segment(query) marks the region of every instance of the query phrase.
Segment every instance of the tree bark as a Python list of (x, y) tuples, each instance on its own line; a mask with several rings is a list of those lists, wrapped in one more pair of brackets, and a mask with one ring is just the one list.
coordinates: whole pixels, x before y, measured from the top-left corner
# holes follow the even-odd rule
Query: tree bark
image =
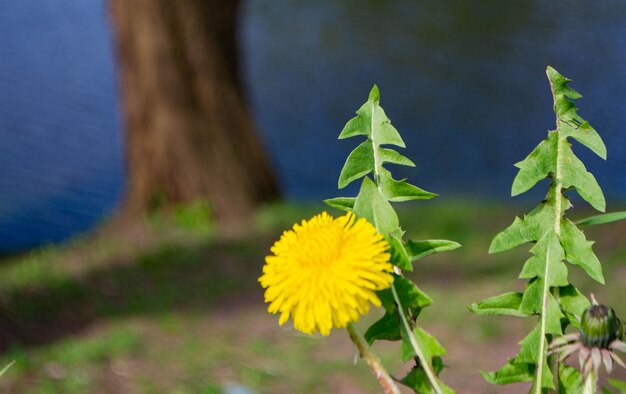
[(211, 203), (217, 223), (229, 231), (238, 231), (246, 226), (256, 205), (278, 197), (278, 188), (248, 113), (241, 86), (236, 34), (239, 0), (111, 0), (111, 12), (116, 41), (123, 114), (125, 120), (128, 180), (124, 212), (131, 215), (143, 214), (159, 201), (170, 203), (190, 201), (204, 197)]

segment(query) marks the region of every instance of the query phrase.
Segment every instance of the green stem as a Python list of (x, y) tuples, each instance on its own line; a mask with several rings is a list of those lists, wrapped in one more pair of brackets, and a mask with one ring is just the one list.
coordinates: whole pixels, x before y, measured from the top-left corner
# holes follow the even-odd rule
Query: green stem
[(397, 306), (398, 312), (408, 338), (414, 353), (420, 359), (420, 364), (427, 376), (434, 391), (438, 394), (442, 394), (442, 391), (439, 385), (438, 380), (432, 368), (431, 361), (426, 358), (417, 341), (417, 340), (405, 314), (405, 312), (398, 295), (394, 284), (392, 284), (391, 288), (394, 299)]
[(543, 294), (544, 298), (542, 304), (540, 327), (540, 340), (536, 371), (535, 384), (535, 394), (542, 394), (542, 381), (544, 360), (546, 352), (545, 346), (546, 338), (545, 340), (546, 332), (546, 319), (549, 291), (548, 283), (549, 273), (549, 266), (550, 246), (548, 246), (544, 276), (544, 285)]
[(375, 183), (381, 195), (384, 195), (383, 192), (380, 181), (379, 168), (381, 165), (380, 160), (378, 156), (378, 151), (379, 145), (375, 138), (375, 133), (373, 132), (375, 125), (377, 121), (376, 112), (372, 109), (371, 118), (370, 130), (372, 130), (371, 136), (372, 146), (373, 152), (374, 166), (373, 174)]
[[(562, 194), (563, 186), (561, 181), (562, 175), (562, 158), (560, 153), (562, 148), (563, 140), (560, 134), (560, 120), (557, 113), (556, 118), (557, 148), (556, 146), (556, 168), (553, 179), (555, 186), (554, 196), (555, 200), (555, 214), (553, 228), (556, 235), (560, 239), (561, 233), (562, 203)], [(548, 298), (551, 291), (558, 303), (559, 301), (559, 293), (557, 288), (550, 289), (548, 284), (549, 262), (547, 259), (544, 280), (544, 297), (542, 305), (541, 320), (541, 339), (538, 357), (536, 381), (536, 393), (540, 394), (543, 369), (543, 360), (547, 358), (544, 343), (546, 334), (545, 329)], [(556, 357), (554, 360), (546, 360), (553, 373), (555, 387), (558, 387), (559, 374), (558, 373), (558, 362)], [(553, 85), (551, 81), (550, 87), (554, 103), (556, 104), (556, 98)], [(549, 260), (550, 251), (548, 247), (547, 256)]]
[[(556, 117), (557, 147), (556, 167), (555, 180), (556, 184), (555, 191), (555, 220), (554, 227), (556, 235), (560, 240), (561, 232), (562, 199), (562, 185), (561, 181), (562, 173), (562, 163), (561, 146), (563, 143), (560, 132), (560, 121), (558, 113)], [(555, 383), (555, 387), (559, 387), (559, 365), (558, 358), (554, 357), (551, 364)], [(556, 288), (552, 290), (558, 303), (559, 301), (559, 291)], [(554, 102), (556, 106), (556, 98), (552, 84), (550, 83), (551, 90)]]
[(596, 393), (597, 383), (597, 377), (595, 372), (593, 368), (592, 368), (589, 374), (585, 380), (584, 388), (583, 389), (583, 394), (594, 394)]
[[(412, 348), (415, 355), (418, 359), (430, 382), (431, 386), (436, 394), (443, 394), (442, 390), (439, 385), (438, 380), (432, 368), (431, 360), (427, 360), (419, 345), (412, 329), (409, 323), (393, 282), (391, 288), (398, 311), (399, 315)], [(380, 180), (379, 168), (383, 166), (378, 154), (379, 143), (375, 139), (375, 133), (372, 132), (371, 139), (373, 147), (374, 165), (373, 175), (376, 185), (382, 197), (384, 195)], [(372, 111), (371, 118), (371, 130), (374, 129), (375, 124), (379, 123), (375, 111)], [(397, 274), (401, 275), (400, 269), (394, 266), (394, 270)]]
[(385, 369), (380, 360), (371, 348), (363, 336), (352, 323), (349, 323), (347, 327), (350, 338), (359, 351), (362, 358), (364, 358), (368, 365), (383, 388), (385, 394), (401, 394), (401, 393), (394, 381)]

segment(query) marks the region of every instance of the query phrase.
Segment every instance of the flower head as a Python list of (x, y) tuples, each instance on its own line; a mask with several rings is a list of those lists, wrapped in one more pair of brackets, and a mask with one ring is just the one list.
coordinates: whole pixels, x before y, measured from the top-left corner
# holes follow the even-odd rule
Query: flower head
[(332, 327), (341, 328), (358, 319), (359, 315), (368, 313), (371, 304), (380, 307), (380, 301), (375, 292), (389, 287), (393, 280), (388, 243), (372, 224), (363, 219), (356, 220), (354, 214), (349, 213), (336, 219), (323, 212), (283, 233), (281, 237), (271, 248), (273, 255), (267, 256), (259, 282), (265, 289), (265, 302), (269, 303), (268, 312), (281, 314), (278, 324), (283, 325), (291, 316), (295, 328), (305, 333), (312, 334), (318, 331), (323, 335), (328, 335)]
[(597, 376), (598, 370), (603, 362), (608, 373), (612, 372), (613, 361), (626, 369), (625, 363), (614, 351), (626, 352), (626, 343), (622, 342), (624, 334), (622, 322), (616, 315), (613, 309), (604, 305), (598, 304), (592, 294), (593, 304), (584, 311), (581, 319), (579, 332), (562, 336), (554, 340), (550, 346), (551, 352), (560, 354), (559, 361), (563, 360), (573, 353), (579, 351), (579, 362), (585, 376), (589, 375), (592, 366)]

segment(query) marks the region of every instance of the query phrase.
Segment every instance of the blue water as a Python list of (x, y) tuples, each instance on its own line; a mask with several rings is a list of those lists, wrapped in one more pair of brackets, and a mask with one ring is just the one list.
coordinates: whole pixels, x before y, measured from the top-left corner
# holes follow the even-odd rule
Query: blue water
[[(393, 172), (445, 197), (464, 194), (507, 200), (515, 170), (511, 164), (524, 158), (555, 123), (544, 69), (549, 63), (574, 80), (573, 86), (586, 96), (578, 102), (582, 114), (600, 132), (610, 149), (607, 163), (575, 147), (612, 202), (626, 199), (626, 22), (626, 3), (618, 0), (605, 0), (600, 7), (589, 2), (540, 0), (520, 2), (446, 0), (417, 2), (413, 1), (248, 0), (243, 8), (240, 36), (244, 58), (244, 72), (252, 111), (285, 193), (289, 198), (316, 199), (337, 195), (336, 179), (347, 154), (358, 144), (358, 140), (335, 141), (340, 129), (365, 99), (373, 82), (382, 90), (382, 104), (407, 143), (406, 154), (417, 163), (417, 169), (399, 169)], [(0, 15), (0, 129), (4, 138), (0, 139), (0, 250), (13, 250), (60, 239), (93, 226), (113, 210), (123, 196), (123, 141), (116, 99), (114, 65), (105, 1), (6, 2)]]
[(0, 128), (2, 135), (0, 142), (0, 250), (11, 250), (62, 239), (76, 232), (87, 229), (110, 212), (120, 199), (123, 181), (122, 158), (122, 143), (116, 97), (111, 39), (105, 20), (106, 10), (102, 1), (17, 1), (3, 3), (3, 10), (0, 14)]
[(404, 173), (423, 187), (445, 195), (465, 193), (484, 194), (506, 200), (515, 171), (511, 164), (524, 158), (554, 124), (550, 94), (544, 69), (549, 63), (574, 80), (574, 86), (586, 96), (579, 103), (581, 113), (601, 133), (610, 149), (609, 161), (605, 163), (577, 149), (608, 194), (614, 197), (626, 197), (626, 62), (626, 3), (622, 1), (604, 1), (601, 7), (578, 1), (477, 2), (459, 1), (368, 1), (369, 8), (356, 1), (308, 1), (296, 3), (287, 0), (248, 2), (242, 38), (247, 59), (247, 75), (256, 115), (286, 189), (294, 195), (336, 195), (335, 179), (347, 154), (358, 142), (354, 140), (334, 142), (341, 128), (365, 99), (374, 81), (382, 90), (382, 104), (407, 143), (407, 153), (418, 165)]

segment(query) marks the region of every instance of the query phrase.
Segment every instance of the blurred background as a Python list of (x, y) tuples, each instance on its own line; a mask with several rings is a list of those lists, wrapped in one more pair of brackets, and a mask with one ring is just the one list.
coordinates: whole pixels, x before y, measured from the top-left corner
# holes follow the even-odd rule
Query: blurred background
[[(0, 362), (17, 361), (0, 381), (0, 392), (69, 393), (197, 393), (378, 393), (378, 385), (363, 364), (353, 365), (354, 352), (343, 331), (324, 339), (301, 335), (266, 313), (258, 278), (265, 254), (284, 228), (323, 209), (320, 199), (357, 193), (354, 187), (338, 192), (335, 184), (344, 161), (357, 142), (335, 140), (375, 83), (380, 87), (383, 107), (407, 144), (406, 154), (418, 168), (396, 168), (393, 173), (442, 196), (434, 200), (399, 205), (402, 224), (411, 238), (449, 238), (465, 245), (459, 251), (427, 259), (414, 273), (418, 284), (436, 299), (420, 320), (449, 350), (443, 379), (462, 393), (526, 392), (527, 386), (491, 387), (483, 382), (476, 369), (494, 369), (512, 355), (533, 321), (472, 316), (464, 305), (524, 285), (516, 278), (528, 253), (523, 249), (496, 256), (486, 254), (490, 239), (517, 216), (529, 211), (545, 195), (544, 183), (519, 198), (509, 197), (515, 167), (555, 126), (545, 68), (549, 64), (574, 81), (571, 86), (582, 93), (578, 113), (597, 129), (609, 149), (606, 163), (578, 145), (573, 148), (604, 189), (609, 212), (623, 209), (626, 198), (626, 3), (606, 0), (601, 6), (573, 1), (384, 1), (190, 0), (175, 2), (106, 0), (45, 2), (35, 0), (4, 3), (0, 21), (0, 203)], [(573, 268), (572, 283), (622, 311), (626, 225), (616, 223), (587, 229), (605, 269), (608, 285), (600, 287)], [(399, 349), (392, 345), (378, 348), (393, 371), (400, 375)], [(572, 194), (575, 218), (593, 214), (583, 201)]]

